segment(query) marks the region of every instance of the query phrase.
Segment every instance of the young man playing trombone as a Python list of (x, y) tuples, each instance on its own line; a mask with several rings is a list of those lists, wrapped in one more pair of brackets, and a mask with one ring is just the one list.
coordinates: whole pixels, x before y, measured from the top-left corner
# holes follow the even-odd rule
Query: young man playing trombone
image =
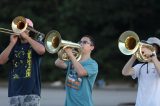
[(133, 79), (138, 78), (138, 90), (136, 102), (136, 106), (160, 106), (160, 99), (159, 101), (160, 93), (160, 62), (157, 57), (157, 55), (160, 51), (160, 41), (158, 38), (154, 37), (150, 37), (145, 43), (149, 44), (153, 46), (155, 50), (155, 52), (154, 52), (150, 49), (149, 48), (144, 46), (141, 48), (142, 52), (142, 55), (147, 58), (147, 62), (143, 62), (135, 65), (136, 66), (132, 66), (137, 58), (137, 56), (133, 55), (132, 56), (128, 62), (127, 62), (122, 71), (122, 74), (125, 76), (132, 76)]
[[(33, 39), (29, 36), (29, 30), (26, 29), (24, 32), (20, 33), (20, 35), (11, 35), (10, 40), (10, 42), (6, 49), (0, 54), (0, 64), (4, 64), (8, 61), (11, 62), (11, 69), (9, 72), (9, 82), (8, 95), (10, 99), (10, 106), (40, 106), (40, 94), (41, 90), (40, 71), (40, 60), (41, 56), (45, 53), (45, 47), (44, 47), (42, 42), (41, 41), (37, 41)], [(31, 20), (30, 19), (26, 19), (27, 25), (33, 27), (33, 24)]]
[(65, 69), (67, 70), (66, 81), (66, 95), (65, 106), (93, 106), (92, 93), (93, 86), (98, 72), (98, 65), (96, 61), (91, 58), (91, 53), (94, 48), (94, 42), (90, 36), (86, 35), (87, 36), (82, 37), (79, 43), (82, 47), (82, 56), (80, 60), (81, 61), (77, 61), (75, 57), (72, 52), (72, 49), (68, 47), (69, 48), (65, 48), (65, 52), (66, 52), (70, 60), (71, 61), (66, 62), (62, 61), (63, 60), (58, 59), (55, 61), (55, 65), (63, 69)]

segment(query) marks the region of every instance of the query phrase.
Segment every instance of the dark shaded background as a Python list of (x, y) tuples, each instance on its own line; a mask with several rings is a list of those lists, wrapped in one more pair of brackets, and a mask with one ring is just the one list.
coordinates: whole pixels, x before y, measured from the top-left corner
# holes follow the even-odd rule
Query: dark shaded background
[[(17, 16), (23, 16), (31, 19), (34, 23), (34, 28), (39, 31), (46, 34), (51, 30), (56, 30), (61, 33), (62, 39), (71, 41), (78, 42), (81, 37), (85, 34), (91, 35), (95, 38), (96, 44), (96, 49), (92, 55), (94, 59), (98, 61), (99, 67), (99, 74), (97, 79), (103, 79), (106, 81), (122, 81), (127, 80), (121, 75), (121, 71), (124, 65), (130, 56), (123, 55), (118, 48), (118, 39), (121, 33), (127, 30), (132, 30), (136, 32), (141, 40), (146, 39), (151, 36), (155, 36), (159, 38), (160, 34), (160, 0), (1, 0), (0, 5), (0, 27), (11, 29), (11, 23), (13, 19)], [(57, 54), (52, 54), (46, 53), (43, 58), (41, 67), (42, 69), (42, 81), (52, 81), (61, 80), (63, 81), (65, 76), (64, 72), (54, 66), (54, 62), (57, 57)], [(9, 34), (0, 33), (0, 46), (1, 50), (5, 49), (9, 42)], [(1, 73), (0, 75), (0, 79), (7, 79), (7, 72), (9, 64), (4, 64), (0, 69)]]

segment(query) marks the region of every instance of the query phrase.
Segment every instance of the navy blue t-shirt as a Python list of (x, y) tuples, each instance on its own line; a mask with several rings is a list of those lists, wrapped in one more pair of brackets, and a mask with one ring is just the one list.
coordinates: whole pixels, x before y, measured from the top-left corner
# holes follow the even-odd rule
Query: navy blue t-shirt
[(41, 89), (40, 72), (40, 58), (41, 56), (36, 53), (30, 45), (29, 43), (21, 44), (23, 43), (17, 43), (12, 50), (9, 57), (9, 61), (11, 62), (11, 70), (9, 72), (9, 82), (8, 95), (9, 97), (21, 95), (27, 95), (32, 94), (39, 95), (40, 97)]

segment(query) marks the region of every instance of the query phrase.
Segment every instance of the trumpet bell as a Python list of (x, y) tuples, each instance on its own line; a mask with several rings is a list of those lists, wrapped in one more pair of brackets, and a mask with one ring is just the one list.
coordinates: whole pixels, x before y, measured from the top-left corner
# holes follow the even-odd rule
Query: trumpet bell
[(66, 41), (61, 39), (61, 36), (59, 32), (55, 30), (53, 30), (49, 32), (46, 36), (44, 41), (46, 50), (50, 53), (53, 54), (58, 52), (58, 58), (65, 61), (69, 60), (69, 58), (67, 54), (64, 49), (67, 47), (71, 48), (72, 50), (73, 55), (76, 57), (77, 61), (79, 61), (81, 57), (82, 53), (82, 49), (80, 45), (79, 44), (68, 41)]
[(138, 44), (140, 41), (138, 36), (135, 32), (131, 31), (127, 31), (123, 32), (119, 38), (118, 45), (118, 46), (120, 50), (123, 54), (128, 55), (134, 54), (137, 50), (138, 48)]
[(60, 48), (61, 41), (61, 37), (59, 32), (55, 30), (50, 31), (46, 36), (45, 39), (44, 43), (45, 41), (45, 46), (47, 51), (52, 54), (56, 53), (56, 51), (57, 53)]

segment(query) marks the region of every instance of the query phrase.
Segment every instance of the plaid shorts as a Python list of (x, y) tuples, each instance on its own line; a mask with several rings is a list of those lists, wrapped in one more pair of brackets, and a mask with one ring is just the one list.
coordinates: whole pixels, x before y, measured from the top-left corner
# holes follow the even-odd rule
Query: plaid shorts
[(9, 98), (10, 100), (9, 99), (10, 104), (9, 102), (10, 105), (8, 106), (40, 106), (40, 97), (36, 95), (23, 95), (19, 96), (14, 96)]

